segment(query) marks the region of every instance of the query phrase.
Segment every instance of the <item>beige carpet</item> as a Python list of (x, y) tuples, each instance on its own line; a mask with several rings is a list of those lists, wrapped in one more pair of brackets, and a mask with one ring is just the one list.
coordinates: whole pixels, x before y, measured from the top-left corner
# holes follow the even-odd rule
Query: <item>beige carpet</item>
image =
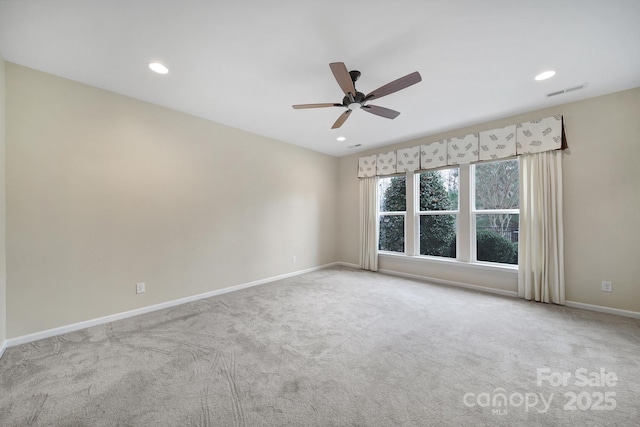
[(0, 426), (385, 426), (469, 426), (473, 425), (612, 426), (640, 425), (640, 321), (636, 320), (474, 292), (345, 268), (331, 268), (257, 287), (8, 349), (0, 362)]

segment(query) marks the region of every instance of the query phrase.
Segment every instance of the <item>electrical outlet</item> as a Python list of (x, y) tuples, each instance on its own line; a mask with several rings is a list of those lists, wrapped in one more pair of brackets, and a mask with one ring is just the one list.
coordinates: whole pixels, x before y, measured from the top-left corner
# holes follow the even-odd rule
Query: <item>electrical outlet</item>
[(612, 292), (612, 282), (610, 281), (602, 281), (602, 291), (605, 292)]
[(297, 259), (296, 255), (295, 257), (294, 255), (292, 258), (292, 263), (296, 263)]
[(136, 284), (136, 292), (137, 294), (144, 293), (145, 291), (145, 283), (143, 282), (141, 282)]

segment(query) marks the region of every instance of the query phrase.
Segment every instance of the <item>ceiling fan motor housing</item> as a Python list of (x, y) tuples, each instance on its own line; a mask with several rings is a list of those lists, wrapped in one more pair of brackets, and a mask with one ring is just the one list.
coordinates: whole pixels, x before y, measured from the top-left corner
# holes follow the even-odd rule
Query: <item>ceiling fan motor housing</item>
[[(345, 107), (350, 108), (349, 106), (352, 104), (359, 104), (361, 107), (365, 101), (365, 94), (361, 92), (356, 91), (356, 93), (354, 97), (353, 96), (353, 100), (348, 96), (343, 97), (343, 99), (342, 103)], [(358, 108), (360, 107), (355, 107)]]

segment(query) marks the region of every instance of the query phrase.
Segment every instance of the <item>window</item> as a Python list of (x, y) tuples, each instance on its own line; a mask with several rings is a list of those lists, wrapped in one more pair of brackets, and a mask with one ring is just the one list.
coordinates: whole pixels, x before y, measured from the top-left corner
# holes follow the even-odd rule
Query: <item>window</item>
[(474, 166), (475, 184), (475, 190), (473, 218), (475, 223), (476, 237), (476, 260), (481, 261), (514, 264), (518, 263), (519, 196), (519, 161), (515, 159), (478, 164)]
[(378, 192), (380, 204), (379, 209), (379, 250), (384, 251), (401, 252), (405, 252), (405, 229), (406, 207), (406, 176), (396, 176), (388, 178), (380, 178), (379, 183)]
[(458, 182), (459, 172), (458, 168), (423, 172), (419, 174), (419, 193), (418, 197), (419, 203), (419, 254), (424, 255), (456, 258), (456, 228), (458, 213), (458, 207), (459, 187)]
[(458, 260), (465, 262), (488, 262), (506, 265), (518, 265), (519, 185), (519, 162), (516, 158), (472, 165), (464, 164), (458, 167), (424, 171), (379, 179), (379, 223), (380, 227), (379, 250), (405, 254), (409, 256), (424, 256)]

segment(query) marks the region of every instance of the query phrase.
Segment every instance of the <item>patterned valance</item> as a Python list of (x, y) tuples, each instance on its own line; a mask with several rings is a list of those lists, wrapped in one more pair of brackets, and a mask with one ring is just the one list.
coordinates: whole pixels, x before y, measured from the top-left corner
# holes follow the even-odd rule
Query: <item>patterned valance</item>
[(377, 155), (377, 175), (388, 175), (395, 174), (397, 170), (397, 159), (395, 151), (385, 153)]
[(359, 157), (359, 166), (358, 177), (372, 177), (376, 176), (376, 163), (377, 155), (373, 155), (365, 157)]
[(443, 166), (447, 164), (447, 142), (443, 140), (444, 141), (438, 141), (426, 144), (420, 146), (421, 163), (421, 169), (430, 169)]
[(562, 149), (565, 143), (564, 138), (563, 119), (562, 115), (558, 115), (537, 120), (517, 124), (501, 128), (433, 142), (417, 146), (359, 158), (358, 177), (368, 177), (422, 170), (433, 169), (449, 165), (457, 165), (511, 157), (517, 155)]
[(531, 153), (536, 153), (560, 149), (562, 144), (562, 116), (555, 116), (524, 123), (517, 124), (517, 139), (516, 141), (518, 154)]
[(413, 147), (405, 149), (397, 149), (397, 172), (407, 172), (414, 171), (420, 169), (420, 147)]
[(516, 124), (502, 128), (479, 133), (479, 146), (480, 144), (479, 157), (479, 161), (492, 160), (514, 156), (516, 155)]
[(468, 164), (478, 160), (478, 134), (475, 133), (460, 137), (447, 139), (448, 151), (448, 165)]

